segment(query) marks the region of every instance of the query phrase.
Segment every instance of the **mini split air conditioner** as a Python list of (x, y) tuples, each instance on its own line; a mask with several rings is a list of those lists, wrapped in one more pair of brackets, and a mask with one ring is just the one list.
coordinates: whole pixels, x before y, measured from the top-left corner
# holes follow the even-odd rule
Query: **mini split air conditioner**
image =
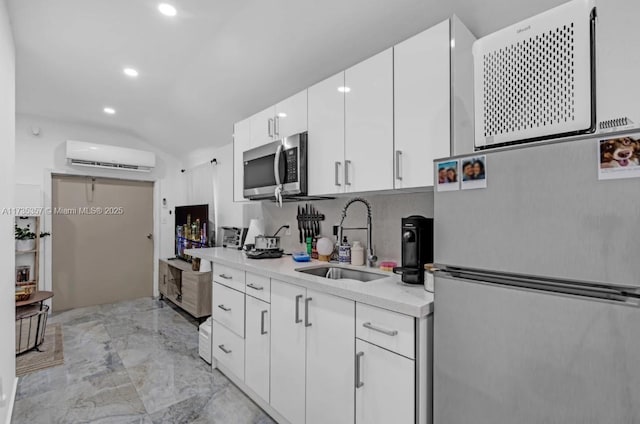
[(115, 146), (68, 140), (66, 143), (66, 157), (69, 164), (73, 165), (122, 170), (148, 172), (155, 167), (155, 154), (151, 152)]

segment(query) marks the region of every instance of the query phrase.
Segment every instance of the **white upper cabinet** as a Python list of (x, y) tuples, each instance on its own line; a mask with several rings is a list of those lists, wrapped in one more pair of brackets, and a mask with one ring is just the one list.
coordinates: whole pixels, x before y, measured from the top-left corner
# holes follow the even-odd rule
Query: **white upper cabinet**
[(446, 157), (451, 154), (450, 121), (450, 26), (447, 20), (399, 44), (394, 47), (394, 119), (395, 141), (395, 188), (407, 188), (433, 185), (433, 174), (432, 163), (434, 159)]
[(275, 107), (274, 126), (275, 140), (279, 139), (307, 131), (307, 89), (300, 92), (280, 102)]
[(251, 148), (251, 119), (246, 119), (239, 122), (234, 125), (233, 163), (233, 200), (236, 202), (245, 200), (243, 193), (243, 173), (244, 169), (243, 152)]
[(264, 110), (255, 114), (249, 118), (251, 123), (250, 148), (255, 148), (275, 140), (274, 129), (275, 124), (274, 120), (275, 114), (275, 107), (272, 106)]
[(251, 117), (249, 146), (254, 147), (308, 130), (308, 194), (317, 196), (433, 186), (432, 164), (434, 159), (473, 152), (473, 64), (472, 47), (475, 37), (455, 15), (445, 21), (302, 91)]
[(345, 94), (345, 178), (346, 192), (354, 192), (393, 189), (393, 49), (388, 49), (350, 68), (345, 71), (345, 87), (349, 90)]
[(324, 195), (344, 192), (344, 132), (345, 118), (344, 71), (308, 88), (308, 158), (308, 195)]
[(307, 130), (307, 91), (306, 89), (254, 115), (250, 118), (251, 122), (251, 147), (257, 147), (288, 136), (303, 132)]

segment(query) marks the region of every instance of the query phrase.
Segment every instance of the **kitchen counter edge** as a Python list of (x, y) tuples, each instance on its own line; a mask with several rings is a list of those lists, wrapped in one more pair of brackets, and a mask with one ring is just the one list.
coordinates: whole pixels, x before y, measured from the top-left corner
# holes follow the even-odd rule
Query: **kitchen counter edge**
[(368, 282), (359, 282), (347, 280), (328, 280), (324, 278), (298, 272), (294, 269), (321, 265), (329, 263), (317, 261), (296, 263), (289, 255), (278, 259), (250, 259), (245, 256), (242, 251), (219, 247), (214, 248), (188, 249), (184, 252), (194, 257), (251, 272), (257, 273), (289, 283), (356, 301), (418, 318), (430, 315), (433, 311), (433, 294), (425, 291), (423, 285), (410, 286), (402, 283), (399, 276), (389, 272), (361, 267), (352, 267), (358, 269), (388, 275), (384, 278)]

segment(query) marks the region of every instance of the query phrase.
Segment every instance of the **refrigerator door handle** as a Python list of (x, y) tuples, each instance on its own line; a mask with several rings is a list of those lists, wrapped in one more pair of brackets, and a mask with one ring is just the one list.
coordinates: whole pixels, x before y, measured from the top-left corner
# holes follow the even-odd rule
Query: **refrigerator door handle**
[(640, 307), (640, 289), (612, 284), (603, 284), (565, 280), (557, 280), (541, 277), (517, 275), (495, 272), (490, 272), (473, 269), (466, 269), (454, 267), (447, 267), (445, 271), (437, 271), (453, 277), (493, 284), (515, 287), (559, 294), (564, 294), (597, 299)]

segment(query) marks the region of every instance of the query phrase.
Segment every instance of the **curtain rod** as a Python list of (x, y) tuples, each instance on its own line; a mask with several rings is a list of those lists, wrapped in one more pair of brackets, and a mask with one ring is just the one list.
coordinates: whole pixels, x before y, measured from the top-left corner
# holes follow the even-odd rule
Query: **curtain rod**
[[(218, 163), (216, 158), (214, 158), (209, 161), (210, 164), (214, 164), (217, 165), (217, 163)], [(182, 173), (186, 172), (186, 169), (181, 169), (180, 173), (181, 172)], [(199, 164), (189, 169), (192, 169), (198, 166), (202, 165), (203, 164)]]

